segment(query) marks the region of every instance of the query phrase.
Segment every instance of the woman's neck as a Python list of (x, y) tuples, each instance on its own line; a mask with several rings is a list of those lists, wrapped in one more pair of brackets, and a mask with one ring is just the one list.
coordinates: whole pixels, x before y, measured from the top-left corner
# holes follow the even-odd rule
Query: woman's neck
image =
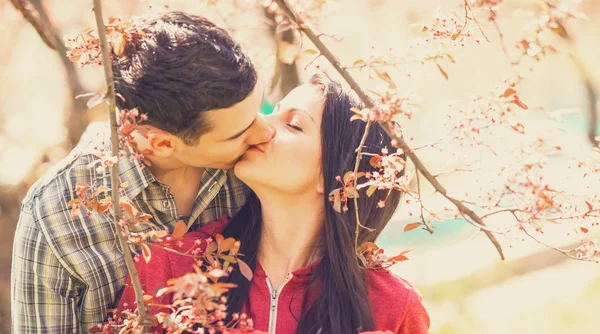
[(288, 273), (303, 267), (315, 261), (322, 252), (320, 240), (323, 229), (323, 209), (322, 194), (315, 193), (308, 195), (295, 197), (278, 194), (271, 197), (260, 196), (262, 211), (262, 225), (261, 240), (258, 252), (258, 260), (268, 275), (274, 288), (278, 288)]

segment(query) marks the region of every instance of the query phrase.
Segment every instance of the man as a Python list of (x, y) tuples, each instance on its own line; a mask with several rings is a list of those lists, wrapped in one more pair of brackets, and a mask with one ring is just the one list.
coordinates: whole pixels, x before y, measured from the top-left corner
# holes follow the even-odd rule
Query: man
[[(123, 192), (140, 210), (153, 216), (152, 222), (160, 228), (172, 231), (177, 221), (184, 218), (191, 227), (228, 215), (233, 216), (245, 202), (247, 189), (228, 171), (250, 146), (270, 140), (274, 132), (258, 114), (262, 98), (255, 68), (236, 42), (223, 30), (203, 18), (179, 12), (171, 12), (147, 19), (141, 26), (147, 36), (128, 42), (123, 55), (114, 60), (115, 85), (120, 109), (136, 108), (149, 117), (142, 129), (146, 136), (139, 144), (153, 152), (147, 156), (148, 168), (128, 155), (119, 160), (119, 182), (127, 184)], [(14, 242), (12, 274), (12, 327), (14, 333), (88, 333), (90, 328), (106, 320), (108, 309), (114, 306), (125, 282), (127, 271), (121, 251), (118, 246), (112, 220), (96, 212), (72, 219), (67, 203), (76, 196), (74, 191), (76, 182), (95, 183), (112, 187), (108, 171), (97, 170), (95, 148), (111, 146), (108, 129), (87, 143), (80, 143), (67, 157), (33, 185), (23, 202)]]

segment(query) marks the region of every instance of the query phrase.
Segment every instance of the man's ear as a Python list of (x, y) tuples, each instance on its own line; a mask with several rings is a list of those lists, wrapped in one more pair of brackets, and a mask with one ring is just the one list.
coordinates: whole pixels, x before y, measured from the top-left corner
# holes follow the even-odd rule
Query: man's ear
[(163, 157), (168, 157), (172, 155), (175, 146), (178, 145), (181, 140), (172, 134), (162, 130), (155, 128), (151, 128), (148, 132), (146, 137), (148, 145), (148, 147), (152, 152), (152, 156)]

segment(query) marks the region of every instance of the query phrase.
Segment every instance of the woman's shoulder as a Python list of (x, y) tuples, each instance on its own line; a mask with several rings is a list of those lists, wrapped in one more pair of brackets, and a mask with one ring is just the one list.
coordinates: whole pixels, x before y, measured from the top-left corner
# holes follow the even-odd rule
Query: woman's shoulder
[(376, 325), (378, 329), (390, 330), (394, 333), (427, 333), (430, 324), (430, 320), (427, 312), (422, 302), (422, 297), (418, 290), (410, 283), (406, 280), (395, 275), (386, 269), (379, 269), (377, 270), (366, 270), (369, 298), (373, 312)]

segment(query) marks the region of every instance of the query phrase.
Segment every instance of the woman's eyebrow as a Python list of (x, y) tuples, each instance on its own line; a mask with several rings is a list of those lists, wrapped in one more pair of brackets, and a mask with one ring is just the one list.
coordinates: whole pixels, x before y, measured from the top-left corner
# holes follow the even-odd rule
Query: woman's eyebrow
[[(304, 113), (308, 116), (309, 116), (311, 120), (315, 123), (317, 123), (316, 122), (310, 113), (308, 113), (308, 111), (302, 108), (297, 108), (291, 107), (286, 111), (289, 112), (295, 112), (299, 111)], [(277, 103), (274, 108), (272, 113), (276, 113), (281, 107), (281, 103)]]
[(316, 123), (314, 119), (307, 110), (299, 108), (291, 108), (291, 111), (298, 111), (302, 112), (308, 116), (313, 122), (314, 123)]

